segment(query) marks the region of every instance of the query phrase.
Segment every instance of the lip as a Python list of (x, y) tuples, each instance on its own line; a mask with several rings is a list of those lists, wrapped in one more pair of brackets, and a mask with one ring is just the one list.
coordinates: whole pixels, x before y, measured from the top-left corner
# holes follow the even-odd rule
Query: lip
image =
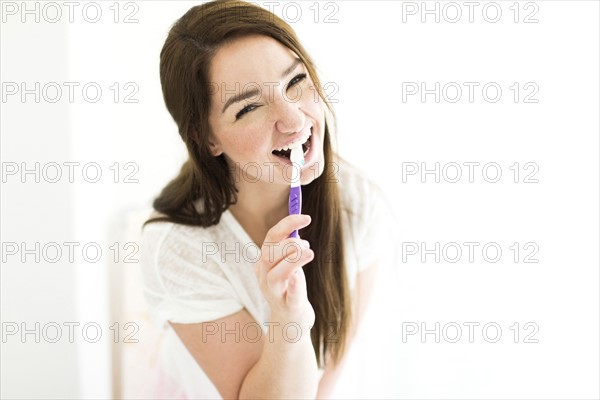
[[(283, 146), (277, 147), (272, 150), (273, 151), (283, 148), (287, 147), (289, 148), (291, 144), (295, 143), (296, 142), (304, 136), (306, 134), (302, 134), (284, 144)], [(313, 129), (312, 125), (309, 129), (309, 138), (312, 137)], [(301, 143), (301, 144), (305, 143), (305, 141)]]
[[(313, 141), (314, 134), (311, 134), (311, 135), (308, 140), (310, 141), (310, 147), (307, 152), (304, 156), (304, 162), (305, 160), (304, 166), (301, 167), (301, 169), (305, 169), (307, 167), (311, 164), (314, 152), (315, 145)], [(283, 157), (276, 156), (274, 155), (278, 162), (282, 163), (284, 165), (292, 165), (292, 163), (290, 159)], [(312, 126), (311, 129), (312, 131)]]

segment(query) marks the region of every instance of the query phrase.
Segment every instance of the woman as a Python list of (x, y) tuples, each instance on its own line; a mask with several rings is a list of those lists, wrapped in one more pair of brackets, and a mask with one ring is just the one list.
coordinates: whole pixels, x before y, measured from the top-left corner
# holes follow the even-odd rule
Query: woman
[[(378, 260), (376, 249), (381, 233), (377, 230), (383, 204), (377, 188), (334, 154), (331, 144), (331, 118), (314, 65), (289, 25), (268, 11), (249, 3), (225, 0), (195, 6), (173, 25), (160, 55), (160, 75), (165, 102), (190, 155), (177, 177), (165, 187), (153, 204), (156, 212), (145, 225), (143, 236), (143, 267), (145, 295), (156, 318), (167, 322), (163, 364), (164, 380), (160, 395), (187, 398), (321, 398), (330, 396), (366, 304)], [(285, 150), (290, 143), (302, 143), (306, 161), (301, 172), (303, 215), (287, 215), (290, 180), (289, 151)], [(300, 238), (289, 238), (293, 230), (299, 230)]]

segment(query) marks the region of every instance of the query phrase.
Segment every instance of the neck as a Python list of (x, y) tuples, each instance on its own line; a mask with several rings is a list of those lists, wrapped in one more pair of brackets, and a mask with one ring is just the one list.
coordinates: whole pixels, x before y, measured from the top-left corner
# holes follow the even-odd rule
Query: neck
[(288, 207), (289, 187), (285, 185), (279, 185), (261, 181), (252, 183), (247, 182), (242, 179), (237, 186), (239, 190), (238, 193), (237, 203), (230, 206), (230, 211), (254, 241), (254, 242), (261, 246), (267, 231), (288, 214)]

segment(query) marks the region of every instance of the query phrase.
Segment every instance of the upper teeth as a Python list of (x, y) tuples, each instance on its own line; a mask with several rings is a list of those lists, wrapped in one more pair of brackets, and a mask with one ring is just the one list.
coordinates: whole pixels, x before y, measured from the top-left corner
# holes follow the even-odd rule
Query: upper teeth
[(275, 150), (281, 151), (285, 151), (293, 148), (299, 145), (303, 144), (309, 139), (311, 135), (311, 131), (310, 131), (306, 134), (305, 134), (295, 141), (286, 146), (283, 147)]

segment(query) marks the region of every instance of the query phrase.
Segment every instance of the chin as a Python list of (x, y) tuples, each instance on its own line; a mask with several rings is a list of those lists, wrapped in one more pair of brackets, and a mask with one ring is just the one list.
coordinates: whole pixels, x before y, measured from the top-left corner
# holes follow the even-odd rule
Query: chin
[(324, 158), (321, 151), (321, 156), (317, 160), (312, 162), (308, 164), (302, 169), (301, 184), (306, 185), (310, 183), (321, 176), (323, 173), (325, 165)]

